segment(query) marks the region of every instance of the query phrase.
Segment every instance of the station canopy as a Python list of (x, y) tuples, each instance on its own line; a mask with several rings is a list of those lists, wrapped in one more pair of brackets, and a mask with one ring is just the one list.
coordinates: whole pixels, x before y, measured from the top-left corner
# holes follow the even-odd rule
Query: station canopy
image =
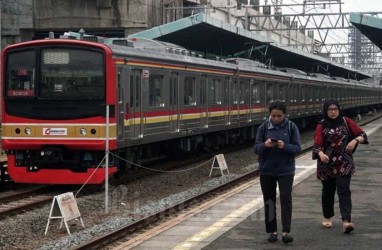
[(373, 16), (367, 15), (360, 13), (351, 13), (350, 16), (350, 22), (364, 35), (380, 49), (382, 50), (382, 19)]
[(328, 75), (332, 77), (340, 77), (360, 80), (372, 77), (368, 74), (345, 66), (334, 62), (326, 58), (296, 49), (283, 47), (278, 46), (275, 41), (269, 39), (261, 35), (221, 21), (199, 12), (198, 14), (134, 34), (130, 35), (129, 39), (134, 37), (152, 39), (175, 44), (202, 55), (207, 58), (214, 58), (218, 57), (222, 59), (237, 57), (241, 57), (259, 61), (260, 62), (278, 68), (295, 68), (310, 73), (320, 73)]

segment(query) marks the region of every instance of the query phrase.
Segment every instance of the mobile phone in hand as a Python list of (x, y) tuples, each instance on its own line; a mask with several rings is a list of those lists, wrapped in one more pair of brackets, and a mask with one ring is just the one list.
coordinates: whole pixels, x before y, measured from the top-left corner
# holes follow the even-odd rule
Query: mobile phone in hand
[(271, 141), (274, 142), (278, 142), (278, 140), (276, 139), (271, 138)]

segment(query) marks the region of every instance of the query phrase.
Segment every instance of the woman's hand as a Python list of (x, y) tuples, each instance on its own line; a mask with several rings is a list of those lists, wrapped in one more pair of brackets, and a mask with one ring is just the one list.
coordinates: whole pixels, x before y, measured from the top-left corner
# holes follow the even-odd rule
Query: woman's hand
[(318, 157), (319, 156), (321, 161), (324, 163), (329, 163), (329, 158), (326, 154), (321, 151), (318, 153)]
[(354, 139), (352, 140), (347, 144), (346, 149), (345, 149), (347, 153), (351, 154), (352, 153), (354, 149), (357, 145), (359, 142), (356, 140)]

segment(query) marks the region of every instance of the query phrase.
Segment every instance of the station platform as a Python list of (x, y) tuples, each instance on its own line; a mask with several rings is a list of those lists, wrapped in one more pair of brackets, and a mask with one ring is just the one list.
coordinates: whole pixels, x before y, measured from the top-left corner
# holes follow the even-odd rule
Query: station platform
[[(335, 205), (335, 215), (332, 229), (323, 228), (321, 224), (322, 217), (321, 200), (321, 182), (316, 179), (316, 162), (311, 159), (311, 151), (296, 159), (296, 172), (293, 191), (293, 209), (291, 235), (295, 238), (293, 242), (286, 245), (281, 241), (281, 236), (275, 244), (267, 241), (268, 235), (265, 231), (263, 203), (259, 180), (254, 180), (206, 203), (202, 206), (188, 211), (165, 223), (144, 233), (141, 238), (130, 244), (129, 249), (253, 249), (312, 249), (382, 249), (382, 165), (382, 121), (379, 119), (363, 127), (364, 131), (369, 135), (369, 145), (360, 145), (355, 153), (356, 173), (352, 179), (351, 187), (353, 204), (352, 219), (356, 229), (350, 234), (343, 234), (341, 216), (339, 211), (337, 194)], [(277, 216), (279, 231), (279, 235), (281, 235), (280, 205), (278, 200), (277, 209)]]

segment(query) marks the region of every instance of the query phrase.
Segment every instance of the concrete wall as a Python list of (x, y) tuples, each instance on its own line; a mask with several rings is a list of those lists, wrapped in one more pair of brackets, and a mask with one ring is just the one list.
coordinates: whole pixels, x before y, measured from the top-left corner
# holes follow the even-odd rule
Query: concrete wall
[(16, 43), (22, 40), (22, 35), (19, 29), (25, 29), (25, 30), (33, 28), (32, 4), (32, 0), (0, 0), (1, 18), (1, 48), (8, 44)]
[(87, 30), (100, 29), (121, 29), (125, 31), (125, 35), (148, 28), (152, 24), (148, 20), (152, 13), (152, 8), (150, 8), (155, 0), (142, 0), (138, 1), (130, 0), (46, 0), (33, 0), (34, 28), (38, 30), (54, 29), (56, 30), (83, 29)]

